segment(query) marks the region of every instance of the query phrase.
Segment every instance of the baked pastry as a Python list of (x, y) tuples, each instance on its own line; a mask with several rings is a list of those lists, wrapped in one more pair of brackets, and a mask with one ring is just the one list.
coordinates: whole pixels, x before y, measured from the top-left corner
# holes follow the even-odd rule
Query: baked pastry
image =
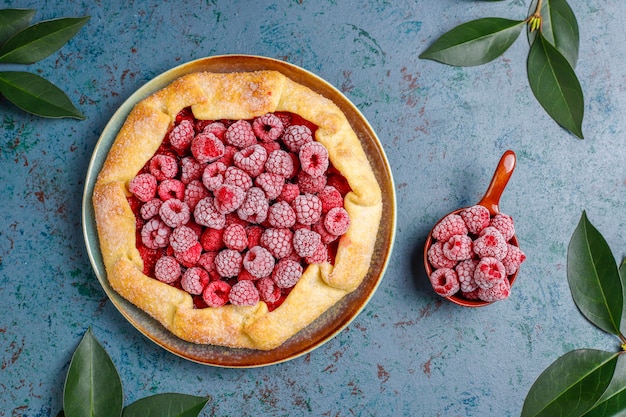
[(116, 292), (160, 322), (177, 337), (193, 343), (266, 350), (280, 346), (361, 284), (370, 267), (382, 211), (381, 190), (363, 148), (342, 111), (331, 101), (276, 71), (233, 73), (198, 72), (185, 75), (136, 104), (117, 135), (98, 176), (92, 198), (100, 248), (109, 283)]

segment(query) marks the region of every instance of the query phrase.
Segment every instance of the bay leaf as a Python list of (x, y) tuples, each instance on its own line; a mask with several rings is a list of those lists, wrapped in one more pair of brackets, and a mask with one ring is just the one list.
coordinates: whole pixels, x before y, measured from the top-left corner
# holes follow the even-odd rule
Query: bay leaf
[[(575, 68), (578, 60), (579, 50), (579, 29), (576, 17), (573, 11), (566, 0), (544, 0), (540, 11), (542, 18), (542, 26), (541, 30), (543, 35), (568, 61), (573, 68)], [(528, 31), (529, 44), (533, 44), (537, 33), (536, 31)], [(533, 0), (529, 9), (529, 16), (535, 12), (538, 0)]]
[(126, 407), (123, 412), (122, 417), (197, 417), (208, 401), (208, 398), (182, 394), (168, 393), (163, 394), (158, 394), (140, 399)]
[(585, 413), (582, 417), (613, 417), (626, 415), (626, 357), (622, 354), (618, 356), (614, 374), (609, 385), (601, 397), (592, 407), (589, 411)]
[(511, 20), (502, 18), (488, 17), (467, 22), (454, 28), (440, 37), (418, 57), (420, 58), (434, 60), (445, 64), (457, 66), (474, 66), (484, 64), (493, 60), (503, 54), (514, 42), (518, 37), (526, 21)]
[(30, 25), (37, 10), (31, 9), (0, 9), (0, 46), (4, 44), (7, 40), (18, 32)]
[(573, 69), (565, 57), (540, 33), (536, 38), (529, 52), (527, 63), (527, 74), (531, 88), (537, 100), (551, 117), (560, 125), (578, 137), (583, 139), (582, 124), (584, 113), (584, 100), (581, 86)]
[(85, 117), (72, 103), (62, 90), (42, 77), (32, 73), (16, 71), (9, 72), (0, 72), (0, 92), (4, 97), (23, 110), (39, 116), (53, 118), (70, 118), (85, 119)]

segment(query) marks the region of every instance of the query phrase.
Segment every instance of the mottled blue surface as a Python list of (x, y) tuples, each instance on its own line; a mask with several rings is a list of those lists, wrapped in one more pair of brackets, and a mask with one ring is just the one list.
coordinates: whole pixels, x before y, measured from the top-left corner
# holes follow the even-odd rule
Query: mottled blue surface
[[(576, 139), (557, 126), (540, 107), (529, 89), (524, 61), (529, 47), (523, 34), (504, 56), (485, 66), (461, 69), (417, 59), (419, 54), (440, 34), (467, 20), (490, 15), (522, 20), (531, 1), (484, 2), (467, 0), (261, 1), (148, 2), (144, 1), (0, 1), (0, 7), (39, 8), (35, 19), (90, 15), (91, 21), (58, 53), (28, 68), (60, 86), (89, 118), (85, 121), (40, 119), (21, 112), (0, 100), (0, 181), (3, 201), (0, 213), (0, 416), (23, 417), (55, 416), (62, 407), (62, 386), (71, 355), (88, 326), (109, 352), (122, 377), (126, 403), (163, 391), (210, 396), (203, 416), (305, 415), (318, 416), (517, 416), (526, 394), (537, 376), (556, 358), (573, 349), (587, 347), (616, 351), (619, 342), (591, 326), (577, 311), (568, 289), (565, 270), (568, 241), (584, 209), (607, 240), (619, 261), (625, 255), (626, 209), (626, 33), (623, 22), (626, 6), (622, 0), (570, 0), (581, 27), (580, 59), (576, 70), (585, 94), (584, 142)], [(249, 370), (220, 369), (192, 363), (164, 351), (136, 331), (107, 300), (91, 268), (83, 243), (80, 213), (85, 174), (93, 148), (108, 119), (130, 94), (157, 74), (186, 61), (212, 55), (235, 53), (255, 54), (284, 60), (312, 71), (340, 89), (368, 118), (384, 146), (395, 177), (398, 202), (398, 232), (389, 268), (373, 300), (345, 331), (313, 353), (279, 365)], [(519, 163), (500, 204), (502, 210), (516, 218), (518, 237), (528, 257), (509, 300), (481, 309), (464, 309), (438, 299), (425, 281), (420, 254), (426, 235), (436, 220), (449, 211), (479, 201), (501, 154), (508, 148), (516, 151)]]

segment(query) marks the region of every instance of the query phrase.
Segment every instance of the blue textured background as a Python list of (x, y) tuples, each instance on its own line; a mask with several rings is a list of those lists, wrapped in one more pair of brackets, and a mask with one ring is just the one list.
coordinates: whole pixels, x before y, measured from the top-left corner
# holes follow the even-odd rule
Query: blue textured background
[[(626, 66), (626, 34), (623, 21), (626, 5), (622, 0), (569, 0), (581, 27), (580, 61), (576, 70), (585, 94), (584, 142), (563, 131), (546, 115), (532, 95), (526, 78), (525, 59), (529, 47), (523, 33), (506, 55), (478, 68), (455, 68), (417, 59), (419, 54), (442, 33), (467, 20), (490, 15), (522, 20), (531, 1), (484, 2), (467, 0), (259, 1), (17, 1), (3, 0), (0, 7), (39, 9), (34, 19), (90, 15), (91, 21), (57, 54), (24, 69), (38, 73), (62, 88), (88, 117), (86, 121), (38, 119), (0, 100), (0, 182), (2, 194), (0, 216), (0, 416), (25, 417), (55, 416), (62, 407), (62, 388), (71, 354), (90, 325), (120, 371), (127, 403), (161, 391), (210, 396), (203, 416), (300, 415), (323, 416), (514, 416), (520, 413), (526, 393), (539, 374), (558, 357), (572, 349), (588, 347), (617, 351), (619, 342), (593, 327), (578, 313), (568, 290), (565, 267), (568, 241), (584, 209), (607, 240), (619, 262), (625, 254), (626, 208)], [(340, 89), (367, 117), (384, 145), (395, 177), (398, 201), (397, 238), (388, 271), (371, 302), (346, 330), (314, 352), (281, 365), (245, 370), (214, 368), (188, 362), (162, 350), (131, 327), (107, 300), (91, 268), (83, 243), (80, 213), (85, 174), (94, 145), (109, 118), (131, 93), (156, 75), (186, 61), (212, 55), (235, 53), (255, 54), (284, 60), (312, 71)], [(512, 148), (518, 155), (518, 165), (501, 202), (501, 209), (516, 218), (518, 237), (528, 257), (509, 300), (481, 309), (464, 309), (438, 299), (425, 281), (419, 253), (432, 224), (448, 211), (477, 202), (484, 192), (501, 153)]]

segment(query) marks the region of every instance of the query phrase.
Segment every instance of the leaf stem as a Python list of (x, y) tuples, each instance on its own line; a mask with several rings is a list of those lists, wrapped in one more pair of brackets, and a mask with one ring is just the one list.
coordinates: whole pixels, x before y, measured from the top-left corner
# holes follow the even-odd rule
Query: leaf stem
[(542, 20), (541, 11), (543, 0), (538, 0), (537, 5), (535, 12), (526, 19), (526, 23), (530, 25), (530, 31), (533, 32), (537, 30), (541, 31), (542, 27)]

